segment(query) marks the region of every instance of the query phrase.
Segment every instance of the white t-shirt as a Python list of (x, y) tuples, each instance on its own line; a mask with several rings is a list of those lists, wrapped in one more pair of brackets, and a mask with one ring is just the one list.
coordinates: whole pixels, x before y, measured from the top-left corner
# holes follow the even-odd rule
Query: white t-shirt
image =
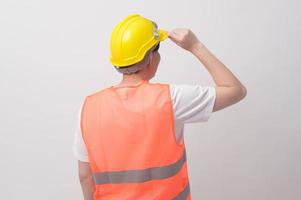
[[(170, 90), (173, 107), (174, 114), (175, 128), (175, 132), (178, 143), (182, 143), (183, 141), (184, 124), (190, 123), (205, 122), (210, 118), (213, 108), (216, 96), (216, 91), (214, 86), (189, 85), (187, 84), (170, 84)], [(76, 159), (85, 162), (89, 162), (86, 148), (82, 136), (80, 126), (81, 106), (79, 114), (77, 130), (75, 136), (73, 146), (73, 153)]]

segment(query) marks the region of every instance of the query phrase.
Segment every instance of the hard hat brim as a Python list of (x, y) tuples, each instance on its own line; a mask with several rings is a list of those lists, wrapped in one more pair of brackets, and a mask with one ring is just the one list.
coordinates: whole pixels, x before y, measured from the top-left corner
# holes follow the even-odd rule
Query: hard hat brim
[(159, 41), (163, 41), (168, 38), (168, 34), (167, 31), (163, 30), (164, 29), (159, 29), (158, 31), (159, 37)]

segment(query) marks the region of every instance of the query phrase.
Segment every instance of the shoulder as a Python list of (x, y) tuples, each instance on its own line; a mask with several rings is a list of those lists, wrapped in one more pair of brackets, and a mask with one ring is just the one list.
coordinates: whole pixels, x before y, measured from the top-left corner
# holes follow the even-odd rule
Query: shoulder
[(214, 104), (215, 98), (215, 86), (206, 86), (199, 84), (170, 84), (170, 88), (171, 98), (173, 104), (175, 119), (177, 122), (186, 123), (199, 122), (203, 122), (208, 120)]
[(213, 86), (207, 86), (199, 84), (184, 84), (166, 83), (151, 83), (151, 85), (155, 87), (169, 89), (172, 101), (173, 100), (184, 98), (186, 99), (193, 98), (199, 98), (203, 96), (214, 96), (215, 92), (215, 87)]
[(107, 92), (108, 92), (109, 88), (104, 88), (102, 89), (101, 89), (91, 92), (86, 95), (87, 98), (97, 97), (101, 97), (103, 95)]
[(103, 98), (106, 94), (110, 92), (110, 87), (106, 87), (108, 88), (104, 88), (94, 91), (91, 92), (86, 94), (84, 97), (83, 102), (84, 105), (86, 103), (84, 102), (90, 101), (88, 102), (93, 102), (97, 101), (96, 102)]
[(207, 86), (199, 84), (170, 84), (170, 90), (173, 98), (185, 96), (188, 97), (197, 97), (210, 95), (214, 95), (215, 89), (215, 87), (213, 86)]

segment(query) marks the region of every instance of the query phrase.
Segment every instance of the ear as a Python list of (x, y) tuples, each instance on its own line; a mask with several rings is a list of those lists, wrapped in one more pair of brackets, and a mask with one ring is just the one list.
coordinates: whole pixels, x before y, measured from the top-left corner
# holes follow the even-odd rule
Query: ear
[(153, 52), (151, 52), (149, 56), (148, 64), (149, 66), (153, 58)]

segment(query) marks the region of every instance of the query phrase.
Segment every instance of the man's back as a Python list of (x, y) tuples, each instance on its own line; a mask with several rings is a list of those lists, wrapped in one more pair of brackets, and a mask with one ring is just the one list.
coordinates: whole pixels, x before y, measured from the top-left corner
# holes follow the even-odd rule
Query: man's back
[[(184, 133), (184, 124), (202, 122), (206, 122), (211, 116), (214, 103), (216, 97), (215, 88), (212, 86), (192, 85), (186, 84), (169, 84), (169, 89), (173, 109), (173, 113), (175, 130), (175, 136), (178, 143), (181, 144), (183, 143)], [(88, 162), (88, 155), (85, 144), (84, 145), (80, 128), (80, 123), (78, 123), (77, 129), (74, 141), (73, 148), (73, 153), (75, 157), (79, 160), (84, 162)], [(120, 93), (125, 87), (118, 86), (115, 88), (119, 88)], [(81, 115), (81, 109), (80, 107), (79, 116)]]

